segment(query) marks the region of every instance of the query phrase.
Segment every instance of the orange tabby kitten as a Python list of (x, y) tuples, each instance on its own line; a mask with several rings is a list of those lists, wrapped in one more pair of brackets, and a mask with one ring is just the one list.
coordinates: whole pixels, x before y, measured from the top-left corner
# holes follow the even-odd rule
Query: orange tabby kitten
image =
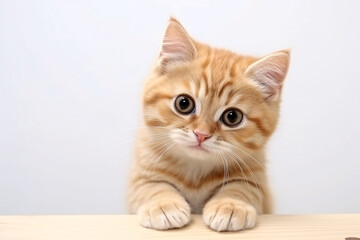
[(279, 51), (260, 58), (239, 55), (226, 50), (214, 48), (193, 40), (177, 20), (171, 18), (165, 33), (159, 58), (144, 86), (143, 109), (143, 126), (139, 132), (129, 189), (129, 203), (132, 213), (137, 213), (141, 224), (146, 228), (163, 229), (181, 228), (190, 222), (191, 213), (202, 213), (205, 224), (215, 231), (235, 231), (254, 228), (258, 214), (271, 212), (271, 204), (266, 173), (264, 146), (277, 125), (281, 89), (289, 64), (289, 51)]

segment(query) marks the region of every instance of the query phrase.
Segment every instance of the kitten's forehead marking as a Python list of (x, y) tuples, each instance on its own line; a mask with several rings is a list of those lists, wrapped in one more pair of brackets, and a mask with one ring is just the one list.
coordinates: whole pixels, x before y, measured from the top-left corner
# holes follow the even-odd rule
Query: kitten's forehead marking
[(202, 108), (202, 105), (200, 99), (196, 97), (194, 97), (195, 105), (195, 115), (198, 116), (199, 116)]
[(193, 96), (194, 95), (195, 97), (196, 90), (197, 86), (196, 88), (196, 83), (194, 81), (190, 81), (190, 90)]
[(206, 95), (206, 91), (204, 83), (204, 81), (200, 81), (200, 88), (199, 86), (197, 97), (199, 97), (201, 99), (205, 99)]

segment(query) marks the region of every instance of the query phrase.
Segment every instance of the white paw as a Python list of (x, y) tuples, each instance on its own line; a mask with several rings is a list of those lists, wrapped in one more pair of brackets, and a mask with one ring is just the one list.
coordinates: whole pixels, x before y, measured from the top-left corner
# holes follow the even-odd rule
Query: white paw
[(246, 203), (239, 200), (229, 199), (222, 199), (218, 200), (210, 200), (205, 206), (203, 213), (203, 219), (206, 225), (212, 229), (218, 231), (236, 231), (253, 228), (256, 224), (256, 220), (257, 216), (256, 209), (251, 205)]
[(191, 219), (190, 208), (186, 203), (163, 202), (159, 203), (146, 204), (140, 207), (138, 213), (139, 220), (141, 225), (147, 228), (151, 228), (160, 230), (164, 230), (176, 228), (180, 228), (184, 226), (189, 223), (190, 219)]

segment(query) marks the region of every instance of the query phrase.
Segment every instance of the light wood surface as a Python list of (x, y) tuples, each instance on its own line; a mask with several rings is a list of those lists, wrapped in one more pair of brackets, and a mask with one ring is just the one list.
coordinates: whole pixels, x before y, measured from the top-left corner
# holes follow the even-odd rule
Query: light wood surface
[(322, 239), (331, 240), (344, 240), (350, 237), (356, 237), (360, 238), (360, 214), (353, 214), (349, 215), (266, 215), (260, 216), (256, 228), (249, 230), (233, 233), (220, 233), (212, 231), (205, 226), (202, 221), (201, 216), (197, 215), (193, 215), (193, 220), (186, 228), (167, 231), (158, 231), (144, 228), (138, 225), (136, 216), (132, 215), (85, 215), (33, 216), (0, 216), (0, 240), (61, 240), (93, 240), (97, 239), (102, 240), (139, 239), (186, 239), (190, 240), (195, 239), (202, 239), (206, 240), (219, 239), (264, 239), (268, 240), (273, 239), (279, 240), (284, 239), (288, 240), (297, 239), (302, 240), (311, 239), (318, 240)]

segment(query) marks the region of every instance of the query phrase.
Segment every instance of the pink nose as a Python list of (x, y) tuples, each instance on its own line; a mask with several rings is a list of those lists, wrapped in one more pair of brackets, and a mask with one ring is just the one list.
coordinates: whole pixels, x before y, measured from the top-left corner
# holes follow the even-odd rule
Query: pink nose
[(204, 133), (196, 132), (194, 130), (194, 133), (196, 136), (199, 143), (200, 144), (211, 137), (212, 135)]

